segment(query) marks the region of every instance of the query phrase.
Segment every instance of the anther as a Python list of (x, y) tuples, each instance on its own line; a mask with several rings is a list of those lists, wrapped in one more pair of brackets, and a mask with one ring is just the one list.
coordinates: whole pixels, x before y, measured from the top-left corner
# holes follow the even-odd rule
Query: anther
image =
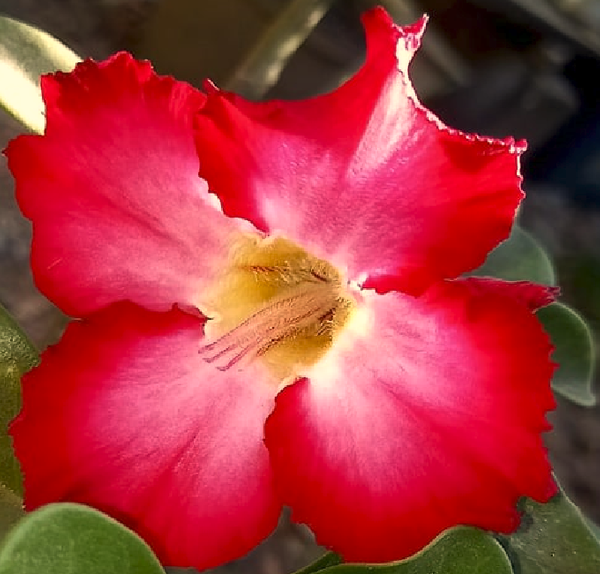
[(239, 363), (245, 358), (255, 358), (263, 355), (272, 347), (282, 341), (290, 339), (314, 325), (315, 334), (321, 334), (323, 327), (327, 330), (326, 323), (332, 319), (338, 300), (337, 290), (330, 285), (320, 283), (296, 286), (292, 295), (269, 301), (258, 311), (243, 321), (239, 325), (212, 342), (202, 347), (199, 352), (207, 363), (225, 362), (216, 367), (222, 370), (226, 370)]

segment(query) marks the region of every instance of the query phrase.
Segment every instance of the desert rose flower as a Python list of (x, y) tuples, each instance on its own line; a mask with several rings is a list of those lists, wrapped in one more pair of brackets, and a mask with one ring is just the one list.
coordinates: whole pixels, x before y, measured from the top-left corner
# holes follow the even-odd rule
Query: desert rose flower
[(48, 122), (44, 136), (20, 136), (6, 150), (22, 211), (33, 223), (32, 268), (39, 289), (75, 320), (23, 382), (23, 409), (10, 428), (24, 473), (27, 509), (62, 499), (86, 503), (108, 512), (144, 536), (166, 564), (207, 568), (244, 554), (273, 531), (283, 504), (291, 507), (293, 519), (310, 525), (318, 541), (352, 561), (386, 561), (404, 558), (422, 548), (444, 529), (462, 523), (506, 533), (518, 526), (517, 499), (525, 495), (544, 502), (556, 491), (541, 438), (552, 406), (550, 344), (533, 311), (554, 299), (554, 290), (532, 284), (459, 277), (482, 263), (488, 252), (508, 235), (521, 197), (519, 162), (524, 143), (467, 135), (446, 127), (419, 103), (408, 78), (408, 65), (419, 44), (425, 21), (400, 29), (381, 8), (363, 16), (367, 40), (367, 60), (359, 72), (335, 92), (303, 101), (252, 103), (207, 84), (204, 93), (171, 78), (157, 76), (148, 64), (121, 52), (101, 64), (88, 60), (68, 74), (56, 73), (41, 80)]

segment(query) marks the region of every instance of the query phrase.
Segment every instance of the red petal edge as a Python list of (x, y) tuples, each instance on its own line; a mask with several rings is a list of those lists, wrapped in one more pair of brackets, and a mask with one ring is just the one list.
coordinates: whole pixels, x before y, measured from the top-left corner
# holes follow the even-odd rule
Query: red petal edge
[(437, 284), (417, 299), (394, 292), (381, 296), (365, 292), (364, 315), (359, 328), (348, 327), (325, 358), (305, 378), (284, 389), (277, 397), (275, 409), (267, 421), (265, 434), (278, 489), (296, 521), (310, 525), (320, 543), (341, 554), (347, 561), (384, 562), (406, 558), (424, 547), (442, 531), (459, 523), (499, 532), (512, 532), (520, 522), (514, 505), (522, 495), (544, 502), (557, 492), (540, 434), (550, 428), (544, 416), (556, 404), (549, 386), (554, 367), (549, 358), (552, 346), (530, 307), (548, 299), (551, 290), (540, 286), (519, 287), (472, 279)]
[(560, 288), (556, 286), (550, 286), (537, 284), (526, 281), (506, 281), (493, 278), (483, 277), (471, 277), (461, 280), (466, 282), (474, 294), (479, 293), (483, 294), (496, 292), (500, 296), (510, 297), (523, 304), (528, 308), (533, 311), (551, 304), (557, 299), (560, 294)]
[(228, 237), (240, 224), (224, 216), (198, 174), (198, 159), (193, 141), (192, 117), (205, 103), (205, 95), (184, 82), (156, 75), (148, 62), (135, 61), (128, 53), (118, 53), (102, 63), (88, 60), (77, 65), (72, 73), (58, 73), (42, 77), (42, 94), (46, 104), (47, 124), (44, 136), (22, 136), (11, 142), (6, 150), (9, 167), (15, 177), (17, 199), (23, 212), (33, 222), (32, 267), (37, 287), (69, 316), (84, 316), (114, 302), (127, 299), (154, 310), (166, 311), (175, 303), (190, 307), (197, 306), (199, 294), (229, 251)]
[(279, 232), (347, 272), (350, 279), (382, 292), (395, 289), (417, 294), (439, 278), (451, 278), (480, 265), (488, 252), (509, 234), (516, 209), (523, 195), (520, 188), (519, 157), (526, 144), (509, 139), (502, 141), (466, 134), (448, 128), (419, 103), (408, 78), (408, 66), (424, 32), (425, 18), (407, 28), (396, 27), (383, 9), (377, 8), (363, 15), (367, 44), (366, 63), (350, 81), (331, 93), (304, 101), (253, 103), (208, 85), (208, 101), (196, 119), (196, 143), (201, 163), (200, 174), (219, 197), (227, 214), (246, 218), (267, 233)]
[(175, 309), (165, 313), (152, 313), (127, 303), (113, 305), (81, 322), (71, 322), (60, 342), (44, 351), (40, 365), (23, 377), (23, 410), (10, 427), (17, 456), (21, 463), (25, 480), (25, 506), (29, 510), (54, 501), (73, 501), (97, 507), (138, 532), (151, 546), (163, 564), (201, 569), (215, 566), (245, 554), (269, 534), (276, 525), (281, 506), (273, 487), (268, 453), (263, 443), (263, 423), (272, 408), (275, 390), (257, 370), (220, 372), (198, 356), (204, 321)]

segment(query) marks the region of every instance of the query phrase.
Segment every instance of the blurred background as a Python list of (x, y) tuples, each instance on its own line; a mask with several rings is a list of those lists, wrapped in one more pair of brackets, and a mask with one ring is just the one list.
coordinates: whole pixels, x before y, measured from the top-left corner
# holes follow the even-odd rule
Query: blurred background
[[(393, 0), (381, 2), (400, 25), (410, 23), (426, 11), (431, 18), (423, 45), (410, 70), (420, 99), (452, 127), (499, 137), (510, 135), (527, 139), (530, 145), (523, 162), (527, 198), (520, 213), (520, 224), (533, 233), (554, 259), (564, 300), (583, 314), (598, 337), (600, 330), (600, 0)], [(302, 98), (331, 90), (356, 70), (364, 58), (364, 38), (358, 15), (376, 2), (359, 0), (0, 0), (0, 12), (41, 28), (60, 39), (82, 57), (104, 58), (116, 50), (127, 49), (140, 58), (149, 58), (160, 73), (173, 75), (198, 86), (205, 77), (251, 98)], [(34, 288), (28, 265), (30, 230), (14, 203), (12, 182), (3, 156), (0, 160), (0, 303), (9, 309), (40, 349), (59, 338), (65, 319)], [(546, 437), (556, 472), (567, 492), (596, 522), (600, 522), (600, 408), (585, 409), (559, 399), (559, 406), (551, 418), (556, 429)], [(291, 525), (284, 516), (279, 530), (250, 556), (220, 570), (281, 574), (303, 566), (322, 552), (313, 542), (308, 530)], [(0, 110), (0, 150), (23, 129)]]

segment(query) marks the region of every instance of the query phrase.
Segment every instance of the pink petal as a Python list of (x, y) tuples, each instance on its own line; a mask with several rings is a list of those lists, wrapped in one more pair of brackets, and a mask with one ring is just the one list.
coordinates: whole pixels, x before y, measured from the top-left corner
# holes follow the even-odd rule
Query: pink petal
[(500, 532), (511, 532), (520, 522), (514, 505), (521, 495), (545, 502), (556, 490), (539, 433), (549, 428), (544, 414), (555, 405), (549, 384), (553, 369), (548, 338), (522, 299), (495, 287), (486, 291), (482, 282), (458, 281), (437, 284), (418, 299), (394, 292), (382, 296), (366, 292), (362, 310), (356, 313), (357, 327), (349, 326), (322, 361), (303, 379), (284, 389), (277, 398), (275, 410), (266, 423), (266, 441), (282, 500), (293, 509), (293, 519), (311, 526), (319, 542), (342, 554), (348, 561), (387, 561), (405, 558), (425, 546), (441, 531), (456, 524), (468, 524)]
[(258, 370), (220, 372), (200, 358), (198, 350), (203, 334), (202, 320), (174, 309), (166, 313), (152, 313), (127, 303), (114, 305), (84, 321), (71, 323), (60, 343), (44, 352), (41, 365), (24, 377), (24, 409), (11, 427), (15, 448), (25, 474), (26, 506), (29, 510), (49, 502), (66, 500), (90, 504), (114, 516), (141, 534), (166, 564), (207, 568), (243, 555), (269, 534), (275, 526), (281, 506), (273, 490), (267, 450), (263, 443), (263, 422), (272, 408), (275, 389)]
[(367, 12), (363, 18), (367, 42), (367, 57), (363, 68), (347, 83), (332, 93), (305, 101), (252, 103), (208, 85), (208, 99), (196, 122), (196, 141), (201, 163), (200, 174), (222, 201), (226, 214), (247, 218), (263, 231), (280, 230), (284, 235), (340, 268), (347, 268), (349, 277), (381, 291), (396, 288), (418, 293), (435, 279), (454, 277), (481, 264), (489, 250), (508, 236), (515, 211), (521, 199), (519, 157), (525, 144), (466, 135), (450, 129), (419, 104), (408, 77), (408, 67), (425, 27), (425, 18), (407, 28), (397, 28), (382, 8)]
[(168, 310), (174, 302), (193, 306), (205, 282), (225, 253), (228, 235), (237, 224), (225, 217), (207, 192), (206, 183), (198, 178), (198, 161), (191, 130), (192, 117), (204, 103), (205, 96), (187, 84), (156, 75), (148, 62), (137, 62), (127, 53), (121, 53), (100, 64), (87, 60), (69, 74), (59, 73), (43, 77), (42, 90), (47, 110), (47, 128), (44, 136), (22, 136), (11, 142), (6, 151), (10, 168), (16, 180), (18, 201), (24, 213), (33, 223), (32, 267), (38, 287), (67, 314), (81, 316), (116, 301), (127, 299), (156, 310)]
[(482, 295), (489, 293), (496, 292), (500, 295), (510, 296), (525, 305), (533, 311), (553, 303), (560, 294), (560, 288), (555, 286), (549, 286), (532, 283), (528, 281), (507, 281), (486, 277), (471, 277), (466, 280), (471, 291), (476, 292), (480, 291)]

